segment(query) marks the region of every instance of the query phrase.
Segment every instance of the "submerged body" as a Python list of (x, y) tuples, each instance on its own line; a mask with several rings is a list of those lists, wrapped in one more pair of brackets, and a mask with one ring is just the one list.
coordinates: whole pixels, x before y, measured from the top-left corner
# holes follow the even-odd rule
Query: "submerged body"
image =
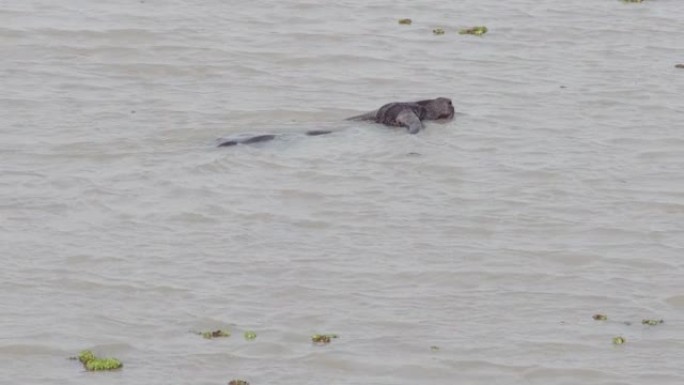
[[(349, 118), (346, 120), (365, 121), (372, 121), (389, 126), (402, 127), (406, 127), (411, 134), (415, 134), (424, 128), (423, 121), (447, 121), (453, 119), (455, 111), (451, 99), (440, 97), (435, 99), (431, 99), (414, 102), (397, 102), (385, 104), (377, 110), (357, 116)], [(221, 147), (233, 146), (239, 144), (247, 144), (258, 143), (273, 140), (277, 136), (273, 134), (267, 134), (244, 138), (232, 139), (221, 142), (218, 146)], [(309, 136), (314, 136), (332, 133), (332, 131), (322, 130), (307, 131), (305, 134)]]
[[(217, 147), (227, 147), (236, 145), (241, 144), (251, 144), (265, 142), (275, 139), (277, 135), (273, 134), (267, 134), (263, 135), (259, 135), (253, 136), (246, 138), (237, 138), (226, 140), (220, 143)], [(304, 135), (311, 136), (315, 136), (329, 134), (333, 131), (323, 130), (313, 130), (311, 131), (307, 131)]]

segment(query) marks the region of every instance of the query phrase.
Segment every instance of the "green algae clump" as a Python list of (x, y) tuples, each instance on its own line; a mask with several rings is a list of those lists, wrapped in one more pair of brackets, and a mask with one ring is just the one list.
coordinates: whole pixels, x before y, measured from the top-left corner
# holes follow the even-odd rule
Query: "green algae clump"
[(406, 18), (404, 19), (400, 19), (398, 22), (399, 24), (404, 25), (410, 25), (412, 24), (412, 20), (410, 18)]
[(625, 3), (641, 3), (645, 0), (621, 0)]
[(85, 369), (89, 371), (101, 371), (114, 370), (122, 368), (123, 364), (118, 359), (112, 358), (99, 358), (94, 355), (91, 350), (86, 350), (79, 353), (78, 360), (83, 364)]
[(613, 344), (617, 345), (621, 345), (627, 342), (625, 338), (621, 336), (617, 336), (612, 339)]
[(664, 322), (664, 320), (644, 319), (642, 321), (643, 326), (644, 325), (654, 326), (665, 323)]
[(334, 339), (338, 338), (339, 337), (335, 334), (314, 334), (311, 338), (311, 339), (314, 344), (324, 345), (325, 344), (329, 344), (333, 338)]
[(445, 34), (445, 30), (442, 28), (436, 28), (432, 31), (434, 35), (443, 35)]
[(604, 314), (596, 314), (592, 316), (593, 319), (599, 321), (605, 321), (609, 318)]
[(104, 358), (102, 359), (98, 358), (89, 361), (84, 364), (85, 368), (90, 371), (96, 371), (115, 370), (120, 368), (124, 365), (120, 361), (114, 358)]
[(468, 34), (473, 35), (480, 36), (488, 32), (488, 30), (486, 26), (476, 26), (471, 28), (463, 29), (459, 30), (459, 34)]
[(256, 339), (257, 335), (254, 331), (246, 331), (245, 330), (244, 335), (245, 340), (250, 341)]
[(198, 333), (203, 336), (202, 337), (206, 339), (210, 339), (222, 337), (230, 337), (231, 333), (229, 331), (223, 330), (216, 330), (214, 331), (210, 331), (202, 332)]
[(676, 68), (680, 69), (684, 69), (684, 64), (676, 64), (675, 67)]
[(79, 354), (78, 359), (81, 363), (85, 364), (85, 363), (94, 359), (95, 359), (95, 357), (91, 350), (86, 350), (84, 351), (83, 351)]
[(232, 381), (228, 382), (228, 385), (250, 385), (248, 381), (237, 379), (235, 380), (230, 380)]
[(316, 334), (311, 337), (313, 343), (318, 344), (327, 344), (331, 342), (331, 338), (329, 336), (325, 335), (322, 335)]

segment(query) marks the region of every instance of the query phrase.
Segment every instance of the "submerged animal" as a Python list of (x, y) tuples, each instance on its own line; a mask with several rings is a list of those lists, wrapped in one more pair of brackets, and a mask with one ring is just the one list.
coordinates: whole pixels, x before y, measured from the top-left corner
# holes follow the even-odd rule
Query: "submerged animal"
[[(454, 118), (455, 111), (451, 100), (443, 97), (439, 97), (435, 99), (430, 99), (413, 102), (396, 102), (385, 104), (377, 110), (373, 111), (346, 119), (356, 121), (372, 121), (389, 126), (406, 127), (411, 134), (415, 134), (424, 128), (423, 121), (448, 121)], [(217, 146), (221, 147), (231, 146), (239, 144), (249, 144), (269, 141), (275, 139), (277, 135), (271, 134), (267, 134), (241, 138), (237, 138), (225, 140)], [(334, 132), (327, 130), (315, 130), (304, 133), (309, 136), (314, 136), (328, 134)]]
[(443, 120), (445, 121), (453, 119), (455, 112), (451, 99), (440, 97), (435, 99), (431, 99), (414, 102), (399, 102), (389, 103), (374, 111), (347, 119), (348, 120), (370, 120), (390, 126), (400, 126), (407, 127), (410, 134), (415, 134), (424, 128), (422, 121), (428, 120), (432, 121)]

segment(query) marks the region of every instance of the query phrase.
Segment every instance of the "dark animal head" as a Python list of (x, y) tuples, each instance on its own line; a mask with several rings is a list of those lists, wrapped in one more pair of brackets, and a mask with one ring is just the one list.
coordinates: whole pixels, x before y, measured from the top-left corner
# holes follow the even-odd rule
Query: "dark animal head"
[(418, 101), (416, 103), (426, 108), (426, 114), (424, 118), (426, 120), (443, 120), (445, 121), (453, 119), (455, 112), (454, 108), (450, 99), (442, 97), (438, 97), (440, 98)]

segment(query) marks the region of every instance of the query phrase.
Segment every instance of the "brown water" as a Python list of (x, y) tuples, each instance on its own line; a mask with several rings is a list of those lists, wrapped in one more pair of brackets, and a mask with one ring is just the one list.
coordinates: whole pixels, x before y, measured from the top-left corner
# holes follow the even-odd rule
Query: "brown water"
[[(315, 1), (0, 1), (0, 384), (224, 384), (237, 377), (253, 384), (684, 384), (684, 102), (684, 71), (673, 67), (684, 60), (684, 4), (679, 0), (655, 0), (633, 5), (614, 0), (542, 1)], [(460, 115), (448, 125), (431, 124), (418, 135), (343, 119), (392, 101), (452, 97)], [(125, 369), (112, 373), (88, 373), (67, 358), (87, 348), (123, 360)], [(216, 149), (215, 138), (244, 133), (287, 133), (282, 139), (263, 145)], [(189, 331), (230, 327), (232, 338), (207, 341)], [(316, 332), (335, 332), (341, 337), (327, 346), (313, 346), (308, 339)], [(490, 30), (484, 37), (457, 35), (458, 28), (483, 24)], [(334, 129), (336, 134), (306, 138), (294, 133), (314, 129)], [(642, 318), (665, 319), (664, 325), (641, 326)], [(259, 333), (252, 343), (241, 338), (246, 329)], [(594, 313), (608, 313), (609, 322), (593, 321)], [(626, 345), (612, 346), (613, 336), (625, 336)], [(414, 19), (411, 27), (396, 23), (405, 16)], [(437, 26), (447, 30), (443, 37), (431, 34)]]

